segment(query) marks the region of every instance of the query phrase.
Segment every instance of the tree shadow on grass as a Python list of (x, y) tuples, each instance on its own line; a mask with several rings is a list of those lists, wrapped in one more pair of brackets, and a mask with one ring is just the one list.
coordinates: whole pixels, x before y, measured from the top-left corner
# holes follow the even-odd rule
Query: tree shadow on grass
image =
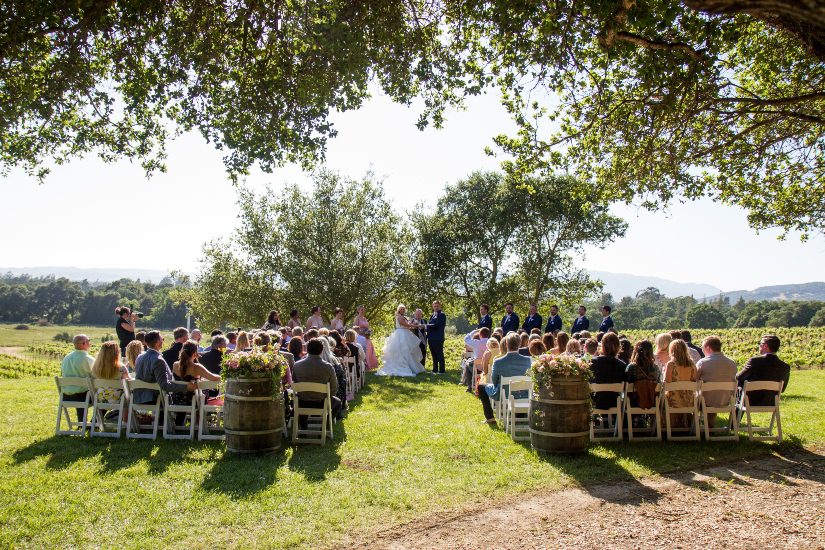
[(393, 409), (410, 405), (432, 396), (434, 392), (432, 378), (439, 378), (431, 375), (422, 374), (414, 378), (389, 377), (381, 376), (371, 376), (367, 385), (357, 394), (356, 399), (350, 402), (350, 407), (358, 406), (365, 399), (369, 399), (376, 408), (385, 409)]
[(284, 447), (280, 451), (261, 455), (232, 453), (224, 449), (223, 454), (216, 460), (202, 482), (201, 488), (209, 492), (219, 492), (228, 496), (234, 500), (239, 500), (267, 489), (277, 482), (277, 473), (286, 460)]
[(334, 437), (332, 441), (327, 441), (325, 445), (297, 444), (292, 445), (292, 452), (286, 465), (292, 471), (303, 474), (306, 479), (313, 483), (324, 481), (329, 473), (338, 469), (342, 460), (338, 448), (346, 439), (345, 419), (335, 424), (334, 429)]

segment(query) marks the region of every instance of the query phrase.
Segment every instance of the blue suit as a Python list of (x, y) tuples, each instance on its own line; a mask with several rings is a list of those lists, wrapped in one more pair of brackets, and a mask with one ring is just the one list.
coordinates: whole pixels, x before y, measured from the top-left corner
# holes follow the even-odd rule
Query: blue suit
[(560, 315), (555, 315), (549, 317), (547, 325), (544, 331), (545, 333), (549, 332), (560, 331), (562, 328), (562, 321)]
[(614, 327), (614, 323), (611, 317), (612, 316), (608, 316), (604, 318), (603, 319), (599, 327), (599, 332), (607, 332), (608, 329)]
[(476, 328), (479, 329), (486, 327), (492, 331), (492, 327), (493, 323), (491, 316), (489, 314), (485, 314), (484, 316), (479, 319), (479, 322)]
[(445, 373), (445, 360), (443, 351), (445, 336), (444, 332), (446, 325), (446, 315), (441, 311), (433, 313), (429, 321), (426, 326), (427, 335), (427, 339), (433, 361), (433, 372)]
[(491, 384), (487, 384), (485, 387), (486, 394), (496, 400), (500, 398), (501, 382), (501, 377), (525, 376), (532, 363), (531, 358), (521, 355), (517, 352), (510, 352), (505, 355), (496, 359), (493, 363), (491, 374)]
[(518, 331), (520, 323), (519, 317), (515, 312), (509, 315), (505, 315), (502, 319), (501, 326), (504, 335), (506, 335), (510, 332)]
[(524, 324), (522, 325), (522, 329), (529, 333), (533, 328), (541, 329), (543, 320), (541, 315), (535, 314), (526, 318)]
[(589, 330), (589, 319), (584, 316), (575, 320), (574, 321), (572, 327), (572, 333), (574, 333)]

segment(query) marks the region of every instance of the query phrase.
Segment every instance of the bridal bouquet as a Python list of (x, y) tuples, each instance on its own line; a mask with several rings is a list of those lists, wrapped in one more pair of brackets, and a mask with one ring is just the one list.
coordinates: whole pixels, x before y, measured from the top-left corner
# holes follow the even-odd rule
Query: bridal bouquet
[(563, 355), (555, 356), (548, 354), (543, 354), (537, 358), (531, 367), (531, 376), (536, 387), (547, 387), (552, 377), (569, 377), (581, 376), (587, 378), (590, 374), (590, 366), (588, 362), (580, 358), (570, 355)]

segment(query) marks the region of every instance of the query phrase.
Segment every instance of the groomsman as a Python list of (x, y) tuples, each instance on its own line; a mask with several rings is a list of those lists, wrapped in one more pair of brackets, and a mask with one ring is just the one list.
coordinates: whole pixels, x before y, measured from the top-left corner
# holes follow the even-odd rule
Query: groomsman
[(433, 363), (433, 374), (442, 374), (445, 372), (444, 343), (445, 338), (446, 316), (441, 310), (441, 303), (435, 300), (432, 304), (433, 312), (429, 321), (426, 326), (427, 339)]
[(586, 311), (585, 307), (580, 305), (578, 309), (578, 318), (574, 320), (571, 330), (573, 334), (578, 332), (585, 331), (589, 330), (589, 319), (585, 315)]
[(599, 327), (599, 332), (606, 333), (610, 328), (614, 327), (614, 323), (611, 317), (612, 308), (608, 305), (604, 305), (601, 310), (603, 317), (602, 321)]
[(485, 327), (492, 331), (492, 326), (493, 322), (491, 317), (489, 314), (489, 306), (486, 304), (482, 304), (479, 309), (479, 320), (478, 324), (476, 328), (478, 330)]
[(554, 333), (562, 330), (562, 320), (558, 313), (558, 306), (554, 304), (555, 305), (551, 305), (550, 311), (550, 315), (546, 326), (544, 332), (547, 333)]
[(527, 333), (530, 333), (533, 328), (541, 329), (543, 320), (541, 315), (537, 314), (537, 307), (535, 304), (531, 304), (529, 308), (528, 315), (522, 327)]
[(520, 322), (519, 316), (513, 311), (513, 304), (509, 302), (505, 304), (505, 315), (502, 319), (501, 326), (504, 337), (510, 332), (517, 332), (519, 328)]

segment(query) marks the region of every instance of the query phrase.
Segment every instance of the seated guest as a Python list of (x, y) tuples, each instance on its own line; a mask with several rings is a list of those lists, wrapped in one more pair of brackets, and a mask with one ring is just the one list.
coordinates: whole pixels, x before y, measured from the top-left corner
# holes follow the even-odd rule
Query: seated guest
[(541, 315), (537, 311), (537, 307), (534, 303), (529, 306), (528, 314), (522, 326), (523, 330), (529, 333), (535, 329), (541, 330), (542, 322), (543, 320)]
[(281, 333), (276, 331), (272, 337), (272, 348), (273, 352), (276, 352), (286, 359), (288, 366), (290, 370), (294, 367), (295, 358), (289, 351), (282, 346), (281, 337)]
[[(626, 364), (617, 357), (620, 349), (619, 337), (612, 333), (606, 333), (601, 342), (602, 354), (592, 359), (590, 368), (591, 372), (590, 383), (605, 384), (620, 383), (625, 381)], [(618, 392), (596, 392), (593, 397), (594, 408), (603, 409), (615, 407)]]
[(226, 334), (227, 343), (226, 348), (229, 351), (234, 351), (237, 345), (238, 336), (238, 332), (231, 331)]
[[(329, 384), (330, 390), (332, 413), (337, 418), (341, 413), (342, 402), (338, 396), (338, 378), (332, 364), (323, 360), (320, 356), (324, 350), (324, 346), (320, 339), (312, 339), (307, 344), (307, 357), (296, 362), (293, 371), (293, 383), (309, 382), (325, 384)], [(313, 392), (302, 392), (298, 394), (301, 401), (301, 405), (308, 408), (321, 408), (326, 395)], [(304, 415), (298, 418), (300, 429), (306, 429), (307, 419)]]
[(529, 342), (528, 347), (530, 357), (538, 357), (546, 352), (544, 345), (540, 339), (534, 339)]
[(251, 346), (249, 336), (246, 331), (240, 331), (238, 335), (236, 346), (234, 351), (251, 351)]
[(702, 348), (693, 344), (692, 341), (692, 336), (689, 330), (681, 330), (680, 335), (681, 339), (686, 343), (689, 348), (694, 350), (699, 354), (700, 358), (704, 358), (705, 354)]
[(490, 378), (490, 369), (493, 361), (503, 354), (499, 338), (496, 338), (497, 334), (488, 339), (486, 346), (487, 348), (482, 357), (481, 373), (476, 387), (473, 391), (477, 391), (479, 386), (486, 384)]
[(556, 356), (561, 355), (566, 349), (567, 344), (570, 339), (568, 334), (562, 331), (556, 334), (556, 343), (555, 347), (548, 351), (550, 354)]
[[(73, 339), (73, 344), (75, 349), (64, 357), (61, 363), (61, 377), (77, 377), (88, 378), (92, 376), (91, 369), (96, 359), (88, 353), (90, 346), (90, 339), (84, 334), (78, 334)], [(88, 389), (80, 386), (65, 386), (62, 388), (63, 396), (65, 401), (84, 401), (87, 397), (88, 393)], [(76, 409), (78, 422), (83, 422), (85, 415), (84, 409)]]
[(211, 339), (218, 335), (223, 335), (223, 331), (222, 331), (219, 329), (214, 329), (210, 334), (210, 342), (211, 340)]
[(204, 366), (209, 372), (215, 375), (220, 375), (221, 371), (221, 365), (224, 353), (227, 351), (228, 347), (227, 337), (220, 335), (213, 337), (210, 349), (208, 352), (203, 353), (200, 357), (200, 364)]
[(296, 362), (304, 357), (304, 348), (303, 341), (301, 337), (293, 337), (288, 344), (288, 352), (292, 354)]
[(669, 346), (672, 341), (672, 337), (667, 333), (661, 333), (656, 336), (655, 340), (656, 348), (656, 352), (654, 356), (654, 360), (657, 367), (663, 372), (667, 364), (670, 360)]
[[(316, 329), (311, 329), (306, 331), (306, 333), (302, 333), (297, 336), (302, 336), (303, 342), (307, 342), (312, 339), (315, 338), (319, 337), (320, 335), (319, 331)], [(292, 335), (295, 336), (295, 334)]]
[[(735, 380), (737, 371), (737, 363), (722, 353), (722, 342), (718, 336), (707, 336), (702, 343), (704, 357), (696, 364), (698, 380), (705, 382), (731, 382)], [(720, 391), (703, 391), (706, 407), (723, 407), (728, 405), (730, 401), (730, 392)], [(716, 413), (708, 413), (708, 423), (712, 428), (715, 423)]]
[(555, 337), (552, 333), (548, 332), (543, 334), (542, 341), (547, 351), (551, 350), (556, 347), (555, 341)]
[(574, 356), (580, 356), (582, 352), (581, 350), (581, 346), (579, 341), (575, 339), (571, 339), (567, 344), (564, 354)]
[(128, 344), (126, 347), (125, 357), (127, 366), (130, 371), (134, 373), (137, 357), (146, 350), (143, 342), (136, 339)]
[(336, 307), (334, 311), (334, 316), (330, 323), (330, 327), (332, 330), (336, 330), (340, 333), (343, 334), (345, 330), (345, 324), (343, 319), (344, 311), (340, 307)]
[(530, 357), (529, 346), (528, 348), (529, 340), (529, 335), (526, 333), (520, 333), (520, 344), (518, 352), (520, 354), (527, 357)]
[(330, 332), (328, 328), (324, 327), (317, 329), (318, 335), (323, 336), (329, 336)]
[(288, 329), (293, 329), (297, 327), (300, 328), (304, 325), (299, 318), (299, 314), (297, 309), (293, 309), (290, 313), (290, 318), (287, 324)]
[(319, 336), (318, 339), (324, 347), (320, 357), (332, 365), (338, 380), (338, 389), (336, 394), (339, 398), (341, 402), (341, 415), (347, 408), (347, 402), (350, 394), (348, 386), (346, 373), (338, 358), (333, 354), (332, 349), (334, 342), (331, 338), (324, 336)]
[(357, 344), (358, 333), (353, 329), (349, 329), (344, 332), (344, 340), (350, 351), (350, 355), (355, 358), (357, 368), (359, 376), (363, 375), (363, 370), (362, 366), (364, 362), (364, 358), (361, 350)]
[[(147, 350), (139, 356), (136, 363), (135, 378), (148, 383), (156, 383), (166, 392), (178, 392), (187, 391), (192, 392), (196, 390), (196, 384), (189, 382), (178, 382), (174, 380), (172, 372), (160, 352), (163, 343), (163, 339), (159, 332), (154, 330), (147, 333), (146, 340)], [(132, 394), (132, 402), (139, 404), (153, 403), (156, 399), (158, 392), (150, 389), (136, 388)]]
[[(183, 344), (179, 358), (173, 365), (172, 372), (185, 382), (191, 382), (203, 379), (214, 381), (221, 381), (220, 375), (211, 372), (202, 364), (198, 362), (197, 344), (190, 340)], [(174, 403), (185, 405), (191, 404), (192, 393), (188, 392), (182, 393), (173, 394), (172, 398)], [(213, 338), (213, 345), (216, 338), (223, 338), (221, 344), (225, 349), (226, 341), (225, 337), (218, 335)]]
[(480, 386), (478, 393), (481, 400), (486, 422), (491, 425), (496, 423), (492, 406), (491, 399), (496, 400), (509, 397), (501, 394), (501, 377), (525, 376), (531, 365), (531, 359), (518, 353), (520, 341), (518, 334), (512, 332), (504, 337), (508, 352), (494, 361), (491, 372), (490, 383)]
[(474, 392), (476, 385), (476, 372), (481, 370), (484, 355), (487, 351), (487, 345), (490, 335), (490, 329), (484, 326), (483, 328), (472, 331), (465, 336), (464, 343), (473, 352), (473, 360), (466, 365), (465, 379), (468, 392)]
[(146, 348), (145, 343), (146, 331), (141, 330), (135, 333), (135, 340), (137, 340), (143, 344), (145, 350)]
[[(790, 366), (778, 358), (776, 354), (780, 346), (780, 339), (774, 335), (765, 335), (760, 339), (759, 350), (762, 355), (750, 358), (746, 363), (743, 369), (736, 376), (739, 387), (743, 387), (746, 381), (783, 381), (782, 392), (786, 390), (789, 382), (790, 372)], [(762, 391), (751, 391), (748, 396), (750, 404), (754, 406), (770, 406), (774, 405), (775, 392), (766, 390)]]
[[(665, 367), (663, 378), (665, 383), (689, 381), (697, 381), (698, 375), (696, 367), (690, 356), (687, 345), (681, 339), (671, 340), (669, 348), (670, 360)], [(689, 390), (678, 390), (676, 391), (667, 391), (665, 397), (670, 407), (685, 407), (693, 405), (694, 392)], [(684, 428), (689, 426), (691, 414), (687, 413), (676, 413), (671, 415), (671, 427)]]
[(199, 353), (203, 351), (203, 347), (201, 345), (202, 336), (202, 332), (198, 329), (197, 328), (192, 330), (190, 335), (190, 339), (194, 341), (198, 344), (199, 349)]
[(340, 333), (336, 331), (330, 331), (329, 336), (336, 343), (333, 347), (333, 354), (337, 357), (341, 358), (345, 358), (349, 357), (351, 353), (349, 348), (344, 341)]
[(189, 340), (189, 331), (183, 327), (178, 327), (173, 332), (174, 343), (171, 347), (163, 352), (163, 358), (167, 365), (172, 365), (178, 360), (183, 344)]
[[(653, 384), (657, 384), (659, 382), (661, 375), (660, 369), (656, 366), (654, 359), (653, 346), (649, 340), (644, 339), (640, 341), (635, 345), (631, 359), (626, 369), (626, 381), (634, 383), (641, 381), (648, 381)], [(639, 407), (639, 399), (637, 391), (630, 394), (631, 407)]]
[[(91, 369), (92, 375), (95, 379), (114, 380), (118, 380), (129, 379), (128, 369), (120, 364), (120, 349), (118, 343), (113, 341), (109, 341), (103, 343), (96, 357)], [(109, 403), (119, 403), (123, 392), (122, 388), (97, 388), (96, 395), (98, 402)], [(117, 418), (117, 411), (111, 411), (105, 416)]]
[(271, 337), (267, 333), (263, 332), (259, 332), (255, 337), (254, 342), (254, 347), (258, 348), (262, 351), (265, 352), (269, 351), (269, 348), (271, 344)]
[(633, 351), (633, 346), (631, 342), (626, 338), (620, 336), (620, 351), (617, 357), (627, 364), (631, 359)]

